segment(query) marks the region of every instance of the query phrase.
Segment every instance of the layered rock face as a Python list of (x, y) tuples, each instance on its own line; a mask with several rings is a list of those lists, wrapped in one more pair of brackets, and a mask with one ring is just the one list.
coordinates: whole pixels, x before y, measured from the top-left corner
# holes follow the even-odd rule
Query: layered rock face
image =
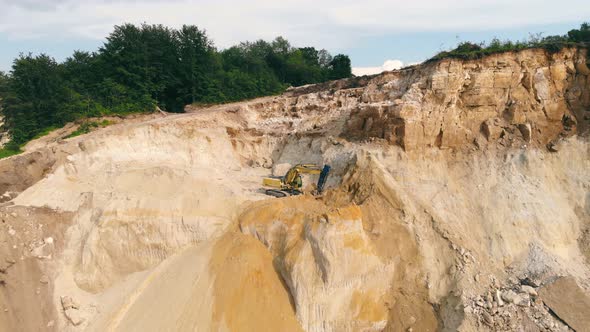
[(584, 55), (572, 50), (548, 56), (541, 50), (491, 56), (479, 61), (466, 61), (448, 60), (433, 64), (426, 71), (414, 70), (382, 76), (383, 81), (371, 82), (360, 99), (368, 104), (362, 105), (353, 114), (354, 120), (347, 129), (366, 133), (372, 137), (379, 137), (398, 142), (408, 150), (431, 146), (443, 148), (460, 148), (475, 142), (481, 145), (481, 133), (489, 143), (499, 141), (505, 145), (512, 144), (508, 136), (517, 136), (526, 142), (541, 146), (546, 144), (565, 130), (569, 130), (579, 122), (582, 132), (587, 129), (590, 100), (587, 89), (587, 76), (579, 73), (576, 68), (585, 66)]
[[(294, 89), (284, 97), (245, 105), (264, 111), (279, 127), (281, 131), (311, 132), (315, 129), (337, 128), (338, 134), (346, 139), (363, 140), (368, 138), (381, 139), (402, 146), (407, 151), (430, 147), (461, 149), (490, 142), (511, 146), (514, 140), (542, 147), (563, 135), (588, 131), (590, 118), (590, 94), (588, 90), (588, 70), (585, 50), (568, 49), (550, 55), (542, 49), (492, 55), (480, 60), (468, 61), (449, 59), (370, 77), (364, 77), (317, 86)], [(291, 119), (289, 115), (296, 112), (322, 114), (322, 119), (311, 128), (301, 125), (299, 118)]]
[[(0, 161), (1, 253), (8, 263), (1, 265), (0, 307), (9, 309), (0, 319), (0, 327), (15, 331), (27, 320), (26, 329), (41, 330), (148, 331), (152, 330), (283, 331), (448, 331), (515, 330), (532, 325), (548, 330), (568, 329), (563, 322), (546, 309), (536, 291), (558, 276), (571, 276), (587, 294), (590, 287), (590, 203), (590, 144), (585, 136), (589, 127), (590, 79), (584, 50), (566, 49), (552, 54), (539, 49), (500, 54), (473, 61), (443, 60), (392, 72), (291, 89), (283, 95), (206, 108), (187, 107), (188, 114), (161, 116), (120, 123), (84, 136), (33, 145), (29, 152)], [(324, 195), (272, 199), (260, 189), (261, 177), (281, 173), (296, 163), (330, 164), (332, 168)], [(28, 309), (36, 297), (44, 308)], [(318, 177), (306, 177), (307, 189)], [(22, 274), (33, 277), (17, 283)]]

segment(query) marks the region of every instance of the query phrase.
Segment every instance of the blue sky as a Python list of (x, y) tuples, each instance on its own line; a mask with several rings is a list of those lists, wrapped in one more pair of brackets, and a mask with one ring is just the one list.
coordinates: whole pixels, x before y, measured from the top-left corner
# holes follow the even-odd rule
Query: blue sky
[(176, 28), (184, 24), (194, 24), (206, 30), (219, 48), (225, 48), (243, 40), (271, 39), (279, 35), (286, 37), (296, 46), (313, 46), (327, 49), (332, 53), (344, 53), (349, 54), (357, 71), (374, 72), (424, 60), (441, 50), (449, 49), (461, 41), (483, 41), (496, 37), (516, 40), (527, 38), (529, 33), (562, 34), (586, 21), (590, 21), (590, 7), (585, 0), (563, 0), (559, 2), (531, 0), (454, 0), (445, 1), (425, 0), (400, 1), (392, 0), (297, 0), (254, 0), (250, 1), (164, 0), (0, 0), (0, 70), (9, 71), (12, 60), (21, 52), (46, 53), (61, 61), (77, 49), (92, 51), (97, 49), (114, 25), (126, 22), (137, 23), (160, 23)]

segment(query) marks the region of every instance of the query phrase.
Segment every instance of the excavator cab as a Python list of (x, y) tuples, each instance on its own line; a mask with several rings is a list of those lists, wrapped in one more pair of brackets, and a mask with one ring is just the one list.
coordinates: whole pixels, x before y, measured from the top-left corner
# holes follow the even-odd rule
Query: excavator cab
[(284, 197), (294, 195), (298, 195), (302, 193), (303, 183), (301, 174), (320, 174), (315, 192), (317, 194), (321, 194), (331, 168), (328, 164), (322, 167), (314, 164), (298, 164), (287, 171), (287, 173), (282, 177), (271, 177), (263, 179), (263, 186), (271, 188), (266, 188), (265, 193), (275, 197)]

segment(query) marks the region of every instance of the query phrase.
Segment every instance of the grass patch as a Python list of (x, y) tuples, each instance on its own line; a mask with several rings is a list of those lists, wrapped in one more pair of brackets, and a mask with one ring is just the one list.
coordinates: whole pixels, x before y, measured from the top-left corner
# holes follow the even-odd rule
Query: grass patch
[(53, 126), (46, 128), (45, 129), (41, 131), (32, 138), (30, 139), (33, 140), (34, 140), (47, 135), (54, 130), (59, 129), (59, 127)]
[[(30, 140), (24, 143), (19, 144), (11, 140), (4, 148), (0, 148), (0, 159), (6, 158), (15, 155), (19, 154), (23, 152), (22, 147), (24, 147), (27, 143), (31, 141), (47, 135), (51, 132), (60, 128), (58, 127), (52, 126), (45, 129), (38, 133)], [(85, 122), (80, 125), (76, 131), (75, 131), (64, 138), (69, 138), (77, 136), (88, 133), (96, 128), (100, 128), (105, 127), (114, 123), (105, 119), (101, 121), (91, 121)]]
[(14, 150), (6, 148), (2, 148), (1, 150), (0, 148), (0, 159), (6, 158), (20, 153), (23, 152), (19, 149), (20, 150)]
[(90, 132), (97, 128), (103, 128), (107, 126), (112, 124), (112, 122), (108, 120), (105, 119), (99, 122), (95, 121), (88, 121), (83, 123), (73, 132), (65, 137), (66, 139), (78, 136), (89, 133)]

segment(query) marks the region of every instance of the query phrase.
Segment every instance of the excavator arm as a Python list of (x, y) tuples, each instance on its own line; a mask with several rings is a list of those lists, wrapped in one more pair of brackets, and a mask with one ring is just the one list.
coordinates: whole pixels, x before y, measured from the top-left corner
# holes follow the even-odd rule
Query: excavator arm
[(317, 185), (317, 192), (321, 193), (325, 184), (330, 169), (330, 165), (324, 165), (324, 167), (314, 164), (298, 164), (290, 169), (282, 178), (263, 178), (263, 185), (269, 187), (278, 188), (281, 190), (267, 190), (267, 194), (271, 194), (277, 197), (284, 197), (286, 194), (279, 196), (281, 191), (288, 192), (291, 194), (295, 194), (299, 193), (302, 186), (300, 174), (319, 174), (320, 176)]
[(320, 174), (321, 170), (320, 166), (313, 164), (298, 164), (290, 169), (284, 177), (284, 182), (285, 184), (295, 188), (300, 187), (297, 183), (298, 177), (302, 174)]

